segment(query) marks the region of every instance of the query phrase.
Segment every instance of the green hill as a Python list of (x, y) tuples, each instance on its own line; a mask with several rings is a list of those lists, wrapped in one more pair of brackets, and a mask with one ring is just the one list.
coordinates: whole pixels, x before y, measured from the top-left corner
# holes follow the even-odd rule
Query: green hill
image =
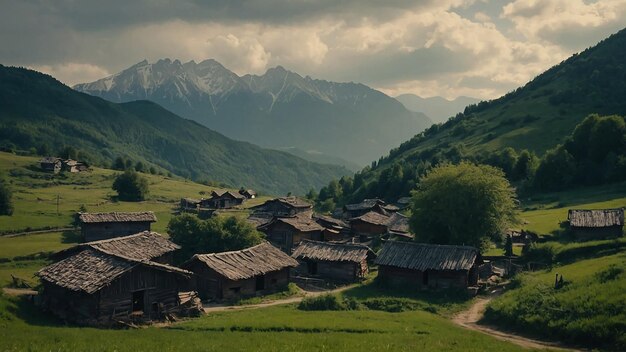
[(436, 124), (390, 151), (389, 155), (382, 158), (356, 175), (349, 191), (343, 193), (343, 201), (353, 201), (368, 197), (383, 197), (393, 201), (400, 196), (405, 196), (414, 185), (416, 180), (430, 165), (445, 160), (456, 161), (460, 159), (484, 160), (486, 155), (511, 147), (517, 150), (526, 149), (541, 156), (548, 150), (563, 142), (586, 116), (593, 113), (604, 115), (626, 115), (626, 63), (623, 59), (626, 55), (626, 29), (609, 37), (593, 47), (573, 56), (543, 73), (522, 87), (497, 99), (466, 107), (464, 111), (443, 124)]
[(197, 180), (215, 180), (237, 187), (244, 185), (269, 193), (281, 194), (291, 192), (301, 194), (314, 187), (319, 187), (330, 179), (349, 173), (345, 168), (312, 163), (283, 152), (267, 150), (248, 143), (234, 141), (195, 122), (181, 118), (153, 103), (145, 101), (117, 104), (74, 91), (51, 77), (31, 70), (0, 66), (0, 146), (22, 149), (41, 148), (45, 145), (50, 149), (57, 152), (65, 146), (71, 146), (79, 150), (85, 159), (95, 164), (106, 165), (120, 155), (179, 175)]

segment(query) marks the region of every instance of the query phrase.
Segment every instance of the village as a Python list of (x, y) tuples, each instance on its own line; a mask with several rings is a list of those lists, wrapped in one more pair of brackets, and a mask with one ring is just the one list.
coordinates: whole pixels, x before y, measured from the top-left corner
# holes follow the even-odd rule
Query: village
[[(132, 326), (177, 320), (209, 313), (212, 308), (231, 304), (241, 299), (270, 295), (285, 289), (292, 282), (301, 290), (323, 292), (372, 279), (385, 290), (405, 290), (443, 292), (453, 290), (471, 297), (499, 284), (517, 271), (526, 269), (517, 264), (514, 255), (482, 255), (478, 248), (462, 245), (439, 245), (416, 242), (410, 230), (409, 219), (404, 213), (410, 202), (409, 198), (400, 199), (393, 205), (379, 199), (365, 199), (355, 204), (348, 204), (331, 214), (316, 213), (309, 201), (293, 196), (273, 198), (249, 208), (246, 221), (265, 236), (260, 244), (239, 250), (210, 253), (194, 253), (180, 261), (174, 259), (181, 246), (168, 239), (168, 235), (152, 231), (151, 226), (159, 220), (152, 211), (91, 213), (83, 212), (77, 214), (82, 242), (52, 255), (53, 263), (36, 272), (41, 284), (41, 290), (33, 300), (41, 309), (69, 322), (99, 327)], [(598, 240), (622, 236), (624, 221), (624, 209), (568, 210), (568, 222), (573, 234), (580, 240)], [(213, 190), (208, 198), (181, 198), (178, 212), (200, 217), (214, 217), (225, 211), (236, 209), (258, 196), (254, 190), (241, 188), (239, 192), (224, 190)], [(526, 247), (539, 239), (534, 233), (512, 230), (506, 236), (515, 246)], [(44, 170), (56, 173), (56, 167)]]

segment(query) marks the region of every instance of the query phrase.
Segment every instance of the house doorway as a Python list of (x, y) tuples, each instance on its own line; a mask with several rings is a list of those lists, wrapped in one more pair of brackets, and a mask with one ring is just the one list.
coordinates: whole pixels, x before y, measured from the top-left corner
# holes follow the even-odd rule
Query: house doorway
[(308, 273), (311, 275), (316, 275), (318, 271), (318, 263), (313, 261), (309, 261), (307, 265), (308, 269)]
[(255, 288), (257, 291), (264, 290), (265, 288), (265, 276), (263, 275), (261, 275), (256, 277), (256, 283)]
[(145, 307), (145, 290), (140, 290), (142, 291), (136, 291), (132, 293), (132, 312), (143, 312)]
[(422, 282), (423, 286), (427, 286), (429, 281), (429, 278), (428, 271), (424, 271), (422, 275)]

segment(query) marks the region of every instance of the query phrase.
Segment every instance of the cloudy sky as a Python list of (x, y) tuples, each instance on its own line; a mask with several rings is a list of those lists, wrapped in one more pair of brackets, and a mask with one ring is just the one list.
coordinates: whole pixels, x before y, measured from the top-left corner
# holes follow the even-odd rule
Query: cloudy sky
[(484, 98), (494, 98), (526, 82), (542, 71), (626, 26), (626, 0), (284, 0), (106, 0), (0, 0), (0, 64), (31, 67), (48, 73), (69, 84), (92, 81), (117, 72), (145, 59), (152, 62), (166, 57), (183, 61), (213, 58), (238, 74), (263, 73), (270, 67), (281, 65), (300, 74), (329, 80), (362, 82), (392, 95), (404, 93), (452, 98), (462, 95)]

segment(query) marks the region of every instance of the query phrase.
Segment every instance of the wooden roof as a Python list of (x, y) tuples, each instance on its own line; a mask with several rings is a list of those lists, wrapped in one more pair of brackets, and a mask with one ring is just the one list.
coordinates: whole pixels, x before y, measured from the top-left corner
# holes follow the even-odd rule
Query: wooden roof
[(385, 202), (383, 200), (376, 198), (372, 199), (364, 199), (362, 202), (354, 204), (348, 204), (344, 206), (344, 209), (351, 211), (364, 210), (371, 209), (377, 205), (385, 205)]
[(429, 270), (469, 270), (477, 261), (482, 262), (478, 248), (463, 246), (423, 244), (400, 241), (389, 241), (385, 243), (376, 260), (376, 264), (420, 271)]
[(184, 264), (185, 268), (190, 262), (198, 260), (219, 274), (230, 280), (242, 280), (291, 267), (296, 267), (298, 262), (282, 251), (267, 242), (242, 250), (218, 253), (204, 254), (197, 254)]
[(144, 260), (151, 260), (159, 257), (167, 253), (180, 249), (181, 247), (165, 238), (165, 237), (155, 232), (145, 231), (133, 235), (103, 240), (84, 243), (64, 250), (56, 254), (56, 256), (74, 253), (80, 250), (91, 249), (118, 256), (126, 257), (141, 261)]
[(349, 227), (349, 225), (343, 220), (338, 219), (328, 216), (318, 214), (314, 214), (313, 217), (317, 222), (321, 225), (325, 227), (333, 227), (342, 228)]
[(142, 212), (118, 212), (96, 213), (80, 213), (79, 218), (82, 223), (99, 223), (122, 222), (156, 222), (157, 220), (155, 214), (151, 211), (146, 211)]
[(409, 226), (409, 218), (399, 213), (393, 213), (389, 219), (387, 224), (388, 228), (388, 231), (398, 233), (410, 233)]
[(241, 194), (226, 190), (215, 190), (211, 193), (213, 198), (218, 198), (229, 197), (235, 199), (241, 199), (246, 198)]
[(87, 249), (58, 262), (43, 268), (36, 274), (43, 280), (67, 289), (74, 291), (81, 291), (88, 294), (92, 294), (107, 286), (117, 278), (126, 272), (138, 266), (146, 266), (157, 270), (169, 272), (189, 277), (192, 273), (182, 269), (167, 265), (149, 261), (140, 261), (129, 258), (91, 249)]
[(262, 204), (253, 207), (250, 209), (261, 209), (272, 203), (279, 203), (288, 207), (293, 208), (311, 208), (312, 206), (311, 204), (297, 197), (281, 197), (269, 200)]
[(54, 164), (58, 162), (61, 162), (61, 158), (55, 157), (43, 157), (40, 161), (41, 164)]
[(285, 217), (277, 218), (273, 221), (277, 222), (281, 222), (289, 225), (299, 231), (304, 232), (321, 231), (325, 228), (319, 224), (312, 218), (311, 213), (300, 213), (295, 216), (291, 217)]
[(588, 210), (576, 210), (570, 209), (568, 212), (568, 218), (570, 226), (576, 227), (595, 228), (618, 226), (624, 226), (624, 211), (623, 207), (618, 209)]
[(390, 218), (388, 216), (372, 211), (370, 211), (363, 215), (352, 219), (349, 221), (360, 221), (371, 224), (376, 225), (381, 225), (386, 226), (388, 223)]
[(350, 244), (314, 241), (310, 240), (303, 240), (298, 247), (296, 247), (291, 257), (302, 260), (337, 261), (343, 261), (360, 263), (364, 259), (376, 257), (375, 253), (368, 247), (360, 244)]

